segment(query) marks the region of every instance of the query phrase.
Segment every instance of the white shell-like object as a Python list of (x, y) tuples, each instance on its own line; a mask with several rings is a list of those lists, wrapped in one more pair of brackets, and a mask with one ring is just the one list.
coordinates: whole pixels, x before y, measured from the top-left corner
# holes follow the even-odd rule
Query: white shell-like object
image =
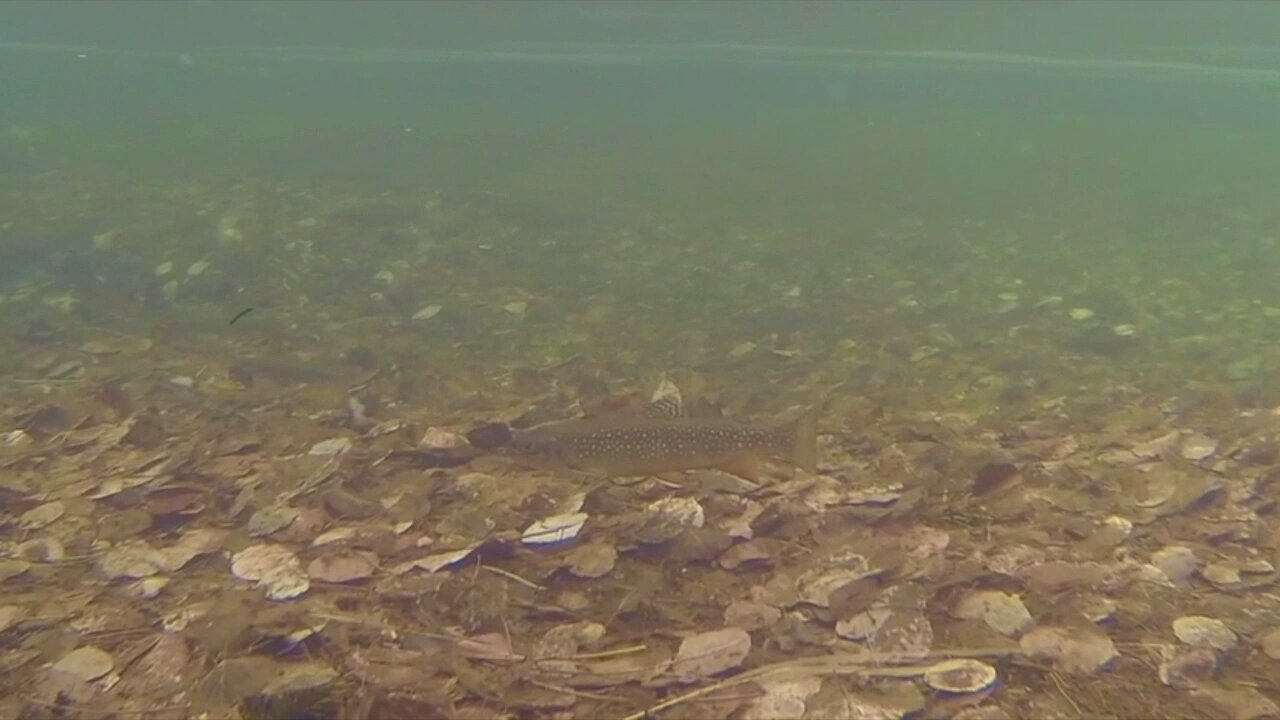
[(994, 667), (975, 659), (962, 658), (940, 662), (930, 667), (923, 676), (923, 680), (931, 688), (944, 693), (963, 694), (976, 693), (990, 688), (997, 682), (998, 674)]
[(549, 516), (533, 523), (524, 532), (521, 539), (525, 545), (545, 545), (559, 543), (572, 539), (578, 535), (589, 516), (585, 513), (575, 512)]

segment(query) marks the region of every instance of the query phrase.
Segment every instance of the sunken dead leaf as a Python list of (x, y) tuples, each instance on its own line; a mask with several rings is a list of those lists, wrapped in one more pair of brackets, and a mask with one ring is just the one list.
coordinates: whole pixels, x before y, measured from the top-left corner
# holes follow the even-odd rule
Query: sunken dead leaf
[(806, 701), (822, 689), (822, 678), (815, 675), (796, 677), (770, 677), (760, 682), (764, 693), (761, 697), (755, 698), (742, 714), (743, 720), (798, 720), (804, 717), (806, 710)]
[(0, 606), (0, 633), (3, 633), (20, 622), (24, 615), (22, 608), (14, 605)]
[(956, 617), (969, 620), (980, 620), (993, 630), (1007, 636), (1016, 636), (1031, 624), (1032, 617), (1018, 596), (994, 590), (976, 590), (964, 596), (957, 605), (954, 611)]
[(201, 528), (192, 530), (183, 535), (176, 543), (160, 551), (162, 567), (167, 571), (172, 572), (182, 569), (195, 557), (220, 551), (229, 532), (225, 530), (210, 528)]
[(1174, 688), (1184, 689), (1192, 687), (1212, 679), (1219, 669), (1220, 655), (1211, 648), (1164, 645), (1160, 647), (1161, 661), (1157, 669), (1157, 676), (1162, 683)]
[(10, 559), (0, 560), (0, 583), (12, 578), (24, 574), (30, 569), (31, 564), (24, 560)]
[(282, 505), (273, 505), (259, 510), (253, 513), (248, 522), (247, 529), (250, 535), (254, 537), (264, 537), (272, 534), (287, 527), (299, 517), (300, 512), (294, 508)]
[(670, 497), (651, 502), (646, 509), (643, 524), (637, 531), (637, 541), (646, 544), (657, 544), (670, 540), (688, 528), (701, 528), (705, 522), (704, 510), (695, 498), (689, 497)]
[(14, 557), (34, 563), (45, 563), (58, 562), (64, 559), (66, 555), (65, 548), (61, 542), (55, 538), (39, 538), (24, 542), (15, 547), (12, 552)]
[(1110, 637), (1095, 629), (1051, 627), (1034, 628), (1022, 636), (1020, 643), (1022, 650), (1033, 657), (1051, 661), (1062, 671), (1075, 674), (1090, 674), (1103, 669), (1119, 655)]
[(166, 486), (152, 489), (147, 495), (145, 500), (147, 509), (155, 516), (184, 515), (195, 515), (203, 511), (207, 505), (209, 494), (206, 489), (190, 486)]
[(284, 666), (276, 676), (260, 691), (247, 699), (246, 706), (254, 715), (262, 717), (278, 717), (285, 713), (290, 716), (315, 717), (325, 714), (329, 688), (338, 677), (338, 672), (325, 664), (315, 661)]
[(1273, 660), (1280, 660), (1280, 627), (1273, 627), (1262, 634), (1258, 642), (1260, 648), (1267, 657)]
[(1194, 432), (1181, 439), (1180, 454), (1184, 459), (1194, 462), (1200, 461), (1210, 457), (1217, 451), (1217, 441), (1202, 433)]
[(437, 305), (428, 305), (415, 312), (411, 319), (418, 321), (423, 321), (428, 320), (436, 316), (443, 310), (443, 306)]
[(682, 682), (690, 682), (713, 676), (740, 666), (751, 650), (751, 637), (747, 631), (736, 627), (732, 627), (703, 633), (686, 638), (682, 643), (668, 671), (671, 676)]
[(65, 505), (59, 501), (53, 501), (36, 507), (22, 514), (18, 519), (18, 524), (21, 529), (28, 531), (36, 530), (46, 527), (61, 518), (65, 512)]
[(1197, 647), (1208, 647), (1220, 652), (1228, 651), (1236, 645), (1238, 637), (1225, 623), (1218, 619), (1202, 616), (1195, 615), (1181, 617), (1173, 621), (1172, 628), (1177, 638), (1185, 644)]
[(392, 571), (396, 574), (401, 574), (413, 569), (419, 569), (434, 573), (462, 562), (469, 558), (479, 545), (473, 545), (464, 548), (431, 554), (425, 557), (399, 565)]
[(110, 580), (121, 578), (139, 579), (157, 574), (164, 568), (166, 561), (165, 555), (141, 540), (123, 542), (108, 549), (99, 559), (98, 568), (104, 577)]
[(332, 458), (345, 453), (350, 450), (352, 446), (352, 442), (349, 438), (343, 437), (339, 437), (321, 441), (316, 443), (309, 449), (307, 454), (312, 456)]
[(115, 662), (111, 655), (103, 650), (94, 646), (83, 646), (72, 651), (53, 664), (50, 670), (51, 674), (61, 675), (79, 682), (89, 682), (97, 679), (112, 671), (115, 666)]
[(428, 427), (419, 441), (419, 446), (428, 449), (454, 449), (466, 447), (469, 443), (465, 437), (456, 433), (436, 427)]
[(503, 633), (494, 632), (467, 636), (455, 636), (453, 644), (456, 652), (462, 657), (475, 660), (481, 660), (491, 662), (520, 662), (524, 660), (524, 656), (515, 653), (512, 648), (509, 636)]
[(306, 592), (309, 588), (309, 582), (296, 555), (286, 547), (269, 544), (259, 544), (247, 548), (232, 556), (232, 571), (235, 576), (243, 580), (254, 582), (257, 586), (265, 588), (267, 599), (282, 600), (294, 598)]
[(586, 579), (602, 577), (612, 571), (616, 563), (618, 554), (616, 549), (613, 545), (602, 542), (590, 542), (575, 548), (567, 557), (569, 572), (577, 577)]
[(367, 579), (372, 576), (378, 566), (378, 556), (372, 552), (350, 549), (338, 549), (315, 558), (308, 566), (308, 573), (312, 579), (323, 582), (338, 583), (345, 583)]
[(571, 657), (578, 655), (583, 646), (592, 646), (605, 636), (605, 627), (598, 623), (583, 621), (554, 627), (545, 633), (537, 643), (532, 654), (539, 671), (564, 675), (570, 675), (577, 670), (577, 664)]

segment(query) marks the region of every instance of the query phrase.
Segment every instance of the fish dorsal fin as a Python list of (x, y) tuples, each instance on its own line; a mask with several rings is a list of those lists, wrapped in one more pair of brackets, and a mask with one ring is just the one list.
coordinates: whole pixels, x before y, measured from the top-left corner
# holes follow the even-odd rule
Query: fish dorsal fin
[(654, 392), (651, 396), (649, 404), (641, 411), (642, 415), (649, 417), (675, 418), (684, 416), (684, 410), (682, 393), (676, 385), (667, 378), (665, 374)]
[(656, 418), (674, 418), (683, 417), (684, 413), (681, 399), (677, 396), (665, 396), (652, 401), (640, 411), (641, 416)]

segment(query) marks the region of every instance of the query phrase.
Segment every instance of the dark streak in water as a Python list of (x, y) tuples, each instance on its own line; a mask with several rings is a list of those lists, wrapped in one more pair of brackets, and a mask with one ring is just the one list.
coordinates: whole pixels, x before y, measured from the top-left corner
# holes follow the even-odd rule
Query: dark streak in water
[(250, 313), (254, 311), (254, 307), (249, 307), (237, 313), (234, 317), (232, 317), (228, 324), (233, 325), (239, 320)]

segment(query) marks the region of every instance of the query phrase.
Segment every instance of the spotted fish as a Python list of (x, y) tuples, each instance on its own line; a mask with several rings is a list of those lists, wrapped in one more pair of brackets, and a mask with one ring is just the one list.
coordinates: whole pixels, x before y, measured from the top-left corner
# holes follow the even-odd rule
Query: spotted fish
[(817, 459), (816, 427), (817, 409), (812, 409), (790, 422), (761, 422), (733, 419), (690, 418), (678, 415), (679, 406), (662, 400), (638, 415), (553, 422), (523, 430), (512, 430), (500, 453), (520, 463), (536, 467), (573, 469), (609, 476), (649, 475), (696, 469), (715, 468), (758, 482), (763, 461), (774, 460), (814, 473)]

